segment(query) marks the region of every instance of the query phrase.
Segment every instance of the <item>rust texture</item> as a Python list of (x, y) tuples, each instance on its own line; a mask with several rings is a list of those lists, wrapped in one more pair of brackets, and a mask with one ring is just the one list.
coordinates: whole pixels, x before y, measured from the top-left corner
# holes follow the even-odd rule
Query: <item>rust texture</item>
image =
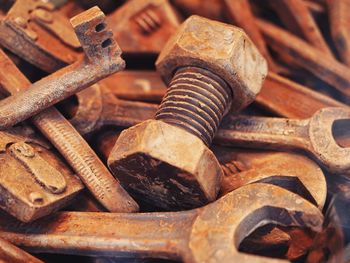
[(40, 260), (31, 255), (24, 251), (13, 245), (9, 242), (5, 240), (0, 238), (0, 260), (1, 262), (22, 263), (42, 263), (44, 262)]
[(326, 0), (327, 4), (330, 23), (330, 28), (332, 37), (335, 45), (339, 54), (339, 59), (343, 62), (350, 67), (350, 34), (349, 30), (350, 22), (350, 0)]
[(286, 61), (294, 63), (301, 67), (306, 69), (333, 87), (349, 100), (350, 96), (350, 91), (348, 88), (350, 84), (350, 76), (348, 73), (348, 68), (343, 64), (327, 56), (325, 56), (323, 52), (309, 45), (304, 41), (294, 36), (288, 32), (276, 26), (269, 22), (259, 19), (257, 23), (267, 42), (272, 49), (279, 53), (282, 58), (286, 59)]
[[(222, 118), (230, 109), (237, 110), (248, 105), (254, 98), (260, 89), (267, 70), (266, 62), (244, 32), (235, 27), (196, 16), (192, 16), (185, 21), (174, 36), (169, 41), (156, 62), (157, 68), (168, 85), (168, 90), (157, 112), (154, 120), (146, 121), (123, 132), (119, 138), (108, 160), (108, 164), (113, 173), (128, 190), (137, 198), (141, 198), (166, 209), (184, 208), (189, 209), (206, 203), (215, 199), (218, 191), (221, 174), (221, 170), (213, 153), (207, 148), (215, 134)], [(221, 56), (217, 57), (217, 50), (222, 50)], [(243, 63), (248, 57), (251, 63)], [(202, 29), (207, 34), (202, 34)]]
[[(72, 167), (84, 183), (95, 196), (108, 210), (118, 212), (136, 211), (139, 207), (111, 175), (108, 170), (89, 146), (86, 142), (72, 126), (55, 107), (51, 107), (35, 116), (31, 119), (34, 124), (55, 146), (61, 153)], [(0, 51), (1, 64), (0, 73), (0, 82), (1, 86), (8, 94), (12, 95), (31, 87), (30, 83), (25, 77), (7, 57), (3, 51)]]
[(259, 147), (276, 149), (302, 149), (308, 152), (318, 161), (331, 171), (334, 172), (348, 173), (350, 165), (350, 153), (349, 148), (340, 146), (335, 139), (332, 132), (332, 127), (335, 122), (344, 120), (344, 126), (349, 121), (350, 112), (347, 108), (325, 108), (318, 111), (309, 119), (285, 119), (281, 118), (230, 116), (221, 127), (222, 129), (217, 133), (216, 140), (218, 143), (246, 147)]
[(323, 51), (323, 54), (333, 58), (333, 55), (329, 47), (323, 37), (313, 17), (304, 0), (284, 0), (276, 1), (270, 0), (269, 3), (274, 9), (277, 13), (280, 18), (289, 31), (298, 36), (306, 40), (312, 45), (321, 51)]
[(25, 133), (28, 128), (31, 134), (35, 132), (28, 127), (21, 127), (21, 129), (15, 129), (0, 132), (0, 142), (1, 146), (0, 153), (0, 207), (21, 221), (28, 222), (56, 211), (69, 203), (83, 188), (83, 186), (70, 169), (57, 155), (50, 146), (39, 138), (32, 138)]
[(112, 32), (106, 28), (105, 17), (103, 13), (97, 7), (88, 10), (71, 19), (71, 22), (82, 46), (85, 54), (84, 59), (60, 70), (44, 78), (33, 84), (30, 88), (19, 92), (5, 99), (0, 102), (0, 107), (1, 117), (0, 115), (1, 128), (9, 127), (34, 115), (58, 102), (95, 83), (99, 80), (124, 68), (125, 64), (121, 57), (121, 51), (117, 44), (112, 38)]
[[(229, 262), (233, 260), (241, 262), (282, 262), (278, 259), (265, 258), (238, 252), (237, 247), (248, 233), (252, 232), (259, 226), (272, 222), (287, 226), (305, 226), (316, 232), (321, 231), (322, 221), (322, 215), (316, 207), (304, 199), (277, 186), (260, 183), (256, 183), (242, 187), (226, 195), (215, 202), (204, 207), (185, 212), (130, 214), (85, 213), (73, 212), (59, 213), (40, 221), (27, 225), (4, 219), (0, 227), (0, 236), (7, 240), (11, 239), (14, 244), (19, 244), (33, 251), (38, 251), (50, 253), (60, 253), (94, 255), (102, 253), (106, 256), (125, 256), (129, 254), (150, 257), (180, 259), (184, 262)], [(93, 241), (94, 249), (89, 249)]]

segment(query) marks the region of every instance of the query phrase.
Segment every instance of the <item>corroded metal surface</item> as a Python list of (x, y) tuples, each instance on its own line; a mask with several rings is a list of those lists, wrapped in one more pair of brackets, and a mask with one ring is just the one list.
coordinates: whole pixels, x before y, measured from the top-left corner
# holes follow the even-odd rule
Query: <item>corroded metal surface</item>
[(1, 128), (9, 127), (34, 115), (58, 102), (95, 83), (105, 77), (123, 69), (125, 64), (121, 57), (121, 51), (118, 45), (112, 38), (113, 34), (107, 27), (104, 14), (96, 7), (86, 11), (71, 19), (72, 24), (84, 50), (85, 55), (83, 59), (52, 74), (35, 83), (28, 89), (21, 91), (16, 94), (5, 99), (0, 102), (0, 118)]
[(30, 225), (4, 220), (0, 227), (0, 236), (6, 239), (11, 239), (14, 244), (19, 244), (31, 250), (44, 252), (92, 255), (98, 255), (102, 253), (106, 256), (123, 256), (132, 254), (142, 256), (176, 259), (180, 259), (184, 262), (230, 262), (234, 260), (238, 262), (284, 262), (280, 260), (261, 257), (238, 252), (237, 247), (245, 237), (259, 226), (272, 222), (282, 225), (305, 227), (317, 232), (322, 228), (322, 215), (317, 208), (305, 200), (279, 187), (266, 184), (257, 183), (239, 188), (213, 203), (201, 208), (185, 212), (165, 213), (127, 214), (87, 213), (71, 212), (59, 213)]
[[(35, 116), (31, 119), (33, 123), (55, 146), (60, 152), (82, 180), (88, 188), (95, 196), (109, 211), (120, 212), (136, 211), (139, 207), (115, 180), (103, 163), (99, 159), (95, 153), (86, 142), (72, 126), (62, 115), (56, 108), (52, 107)], [(31, 86), (30, 83), (9, 59), (4, 52), (0, 50), (0, 82), (1, 86), (8, 94), (12, 95)]]
[(47, 143), (43, 144), (36, 140), (34, 141), (23, 132), (24, 128), (22, 130), (0, 131), (0, 143), (1, 147), (0, 152), (0, 207), (15, 217), (22, 221), (27, 222), (49, 214), (68, 204), (83, 188), (81, 182), (75, 177), (73, 173), (54, 151), (47, 147)]
[(331, 171), (336, 172), (349, 173), (350, 163), (350, 151), (349, 147), (343, 147), (338, 144), (335, 139), (332, 132), (332, 127), (335, 122), (340, 122), (344, 121), (344, 127), (348, 127), (347, 124), (350, 118), (350, 112), (347, 108), (325, 108), (318, 111), (309, 119), (300, 120), (292, 119), (257, 117), (243, 117), (229, 116), (221, 127), (216, 136), (216, 142), (228, 145), (232, 145), (246, 147), (260, 147), (276, 149), (302, 149), (308, 152), (318, 161)]
[(0, 262), (23, 263), (42, 263), (44, 262), (40, 260), (13, 245), (9, 242), (5, 240), (0, 238)]

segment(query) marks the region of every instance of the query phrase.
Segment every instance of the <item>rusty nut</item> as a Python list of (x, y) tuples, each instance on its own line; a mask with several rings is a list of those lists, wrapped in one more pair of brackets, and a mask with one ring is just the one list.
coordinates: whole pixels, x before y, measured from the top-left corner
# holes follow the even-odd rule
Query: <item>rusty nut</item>
[(209, 70), (213, 72), (226, 81), (233, 91), (233, 99), (231, 109), (235, 111), (243, 108), (252, 102), (260, 90), (268, 71), (266, 61), (250, 39), (243, 30), (237, 27), (197, 16), (191, 16), (180, 26), (176, 34), (171, 37), (157, 59), (156, 64), (157, 69), (160, 73), (165, 83), (169, 84), (174, 74), (178, 68), (188, 66), (195, 66)]

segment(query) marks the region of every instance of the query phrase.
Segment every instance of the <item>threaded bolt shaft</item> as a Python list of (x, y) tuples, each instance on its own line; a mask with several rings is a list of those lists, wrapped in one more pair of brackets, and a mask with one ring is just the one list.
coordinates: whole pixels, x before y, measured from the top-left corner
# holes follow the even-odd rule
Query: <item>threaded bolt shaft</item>
[(172, 80), (156, 114), (155, 119), (163, 121), (169, 124), (178, 126), (199, 137), (205, 144), (209, 146), (213, 138), (224, 115), (227, 111), (232, 101), (232, 91), (226, 82), (221, 78), (208, 70), (197, 67), (184, 67), (177, 70)]

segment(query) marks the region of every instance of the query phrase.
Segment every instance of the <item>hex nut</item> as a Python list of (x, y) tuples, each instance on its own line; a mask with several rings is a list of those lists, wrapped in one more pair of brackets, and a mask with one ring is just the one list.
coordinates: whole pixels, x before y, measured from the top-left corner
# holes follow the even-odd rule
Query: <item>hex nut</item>
[(161, 121), (149, 120), (130, 128), (122, 132), (111, 153), (108, 160), (108, 165), (112, 172), (122, 184), (136, 200), (142, 200), (148, 202), (157, 207), (169, 210), (188, 209), (201, 206), (211, 201), (215, 200), (219, 190), (219, 185), (222, 174), (220, 165), (212, 151), (197, 137), (180, 128), (173, 126)]
[(260, 90), (268, 70), (266, 61), (250, 39), (243, 30), (237, 27), (197, 16), (191, 16), (180, 26), (176, 34), (170, 38), (160, 54), (156, 62), (156, 66), (166, 84), (169, 84), (174, 74), (178, 68), (186, 66), (195, 66), (209, 70), (215, 73), (227, 82), (233, 92), (233, 97), (232, 110), (236, 111), (243, 108), (252, 102)]

